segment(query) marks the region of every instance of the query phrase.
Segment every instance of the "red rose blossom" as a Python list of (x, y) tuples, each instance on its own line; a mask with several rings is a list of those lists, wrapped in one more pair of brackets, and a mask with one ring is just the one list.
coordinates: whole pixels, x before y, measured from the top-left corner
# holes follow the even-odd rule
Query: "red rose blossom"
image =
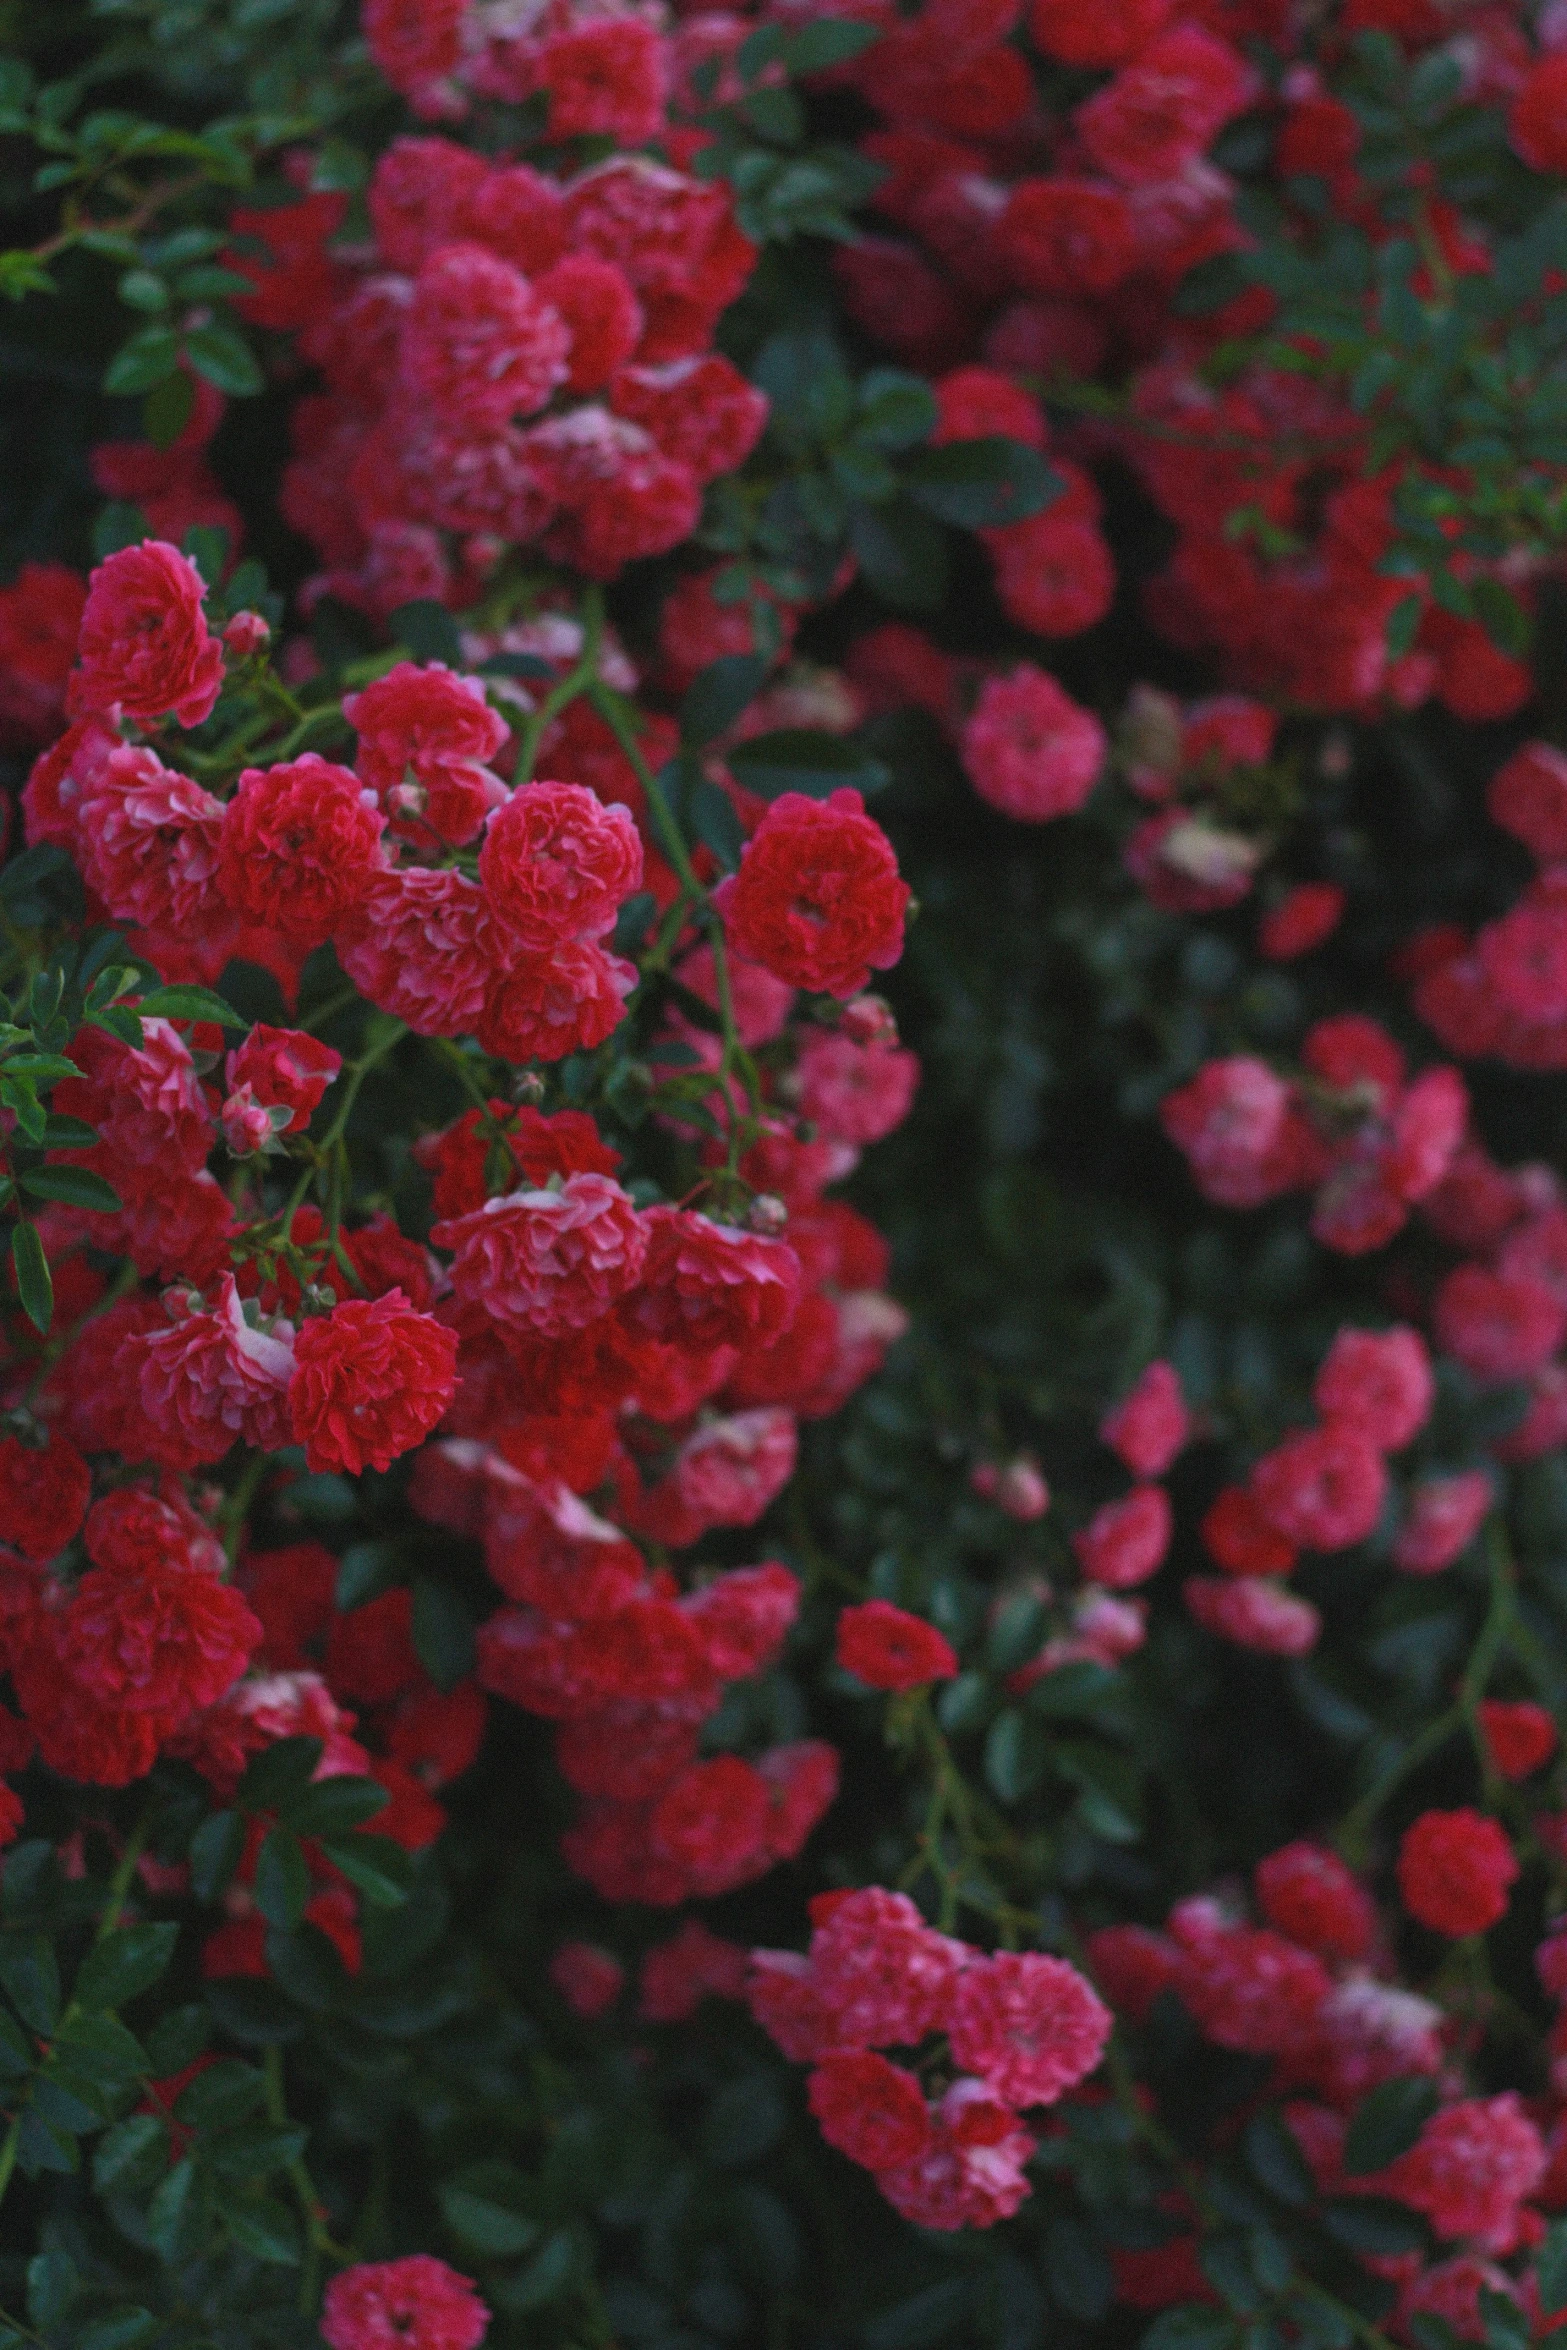
[(346, 1299), (326, 1315), (308, 1319), (298, 1333), (288, 1405), (295, 1440), (303, 1444), (311, 1471), (362, 1472), (366, 1466), (385, 1471), (393, 1459), (420, 1443), (442, 1416), (456, 1391), (457, 1336), (429, 1315), (416, 1311), (398, 1289), (372, 1300)]
[(951, 1645), (933, 1624), (883, 1600), (874, 1599), (840, 1611), (836, 1635), (836, 1654), (839, 1665), (873, 1688), (901, 1692), (955, 1676), (959, 1662)]
[(791, 791), (775, 799), (743, 852), (739, 872), (726, 878), (715, 895), (735, 950), (793, 985), (848, 998), (867, 984), (871, 970), (891, 968), (901, 954), (904, 916), (910, 894), (884, 834), (865, 814), (860, 793), (842, 788), (822, 802)]
[(78, 641), (78, 709), (120, 712), (145, 727), (171, 715), (181, 726), (195, 727), (211, 713), (223, 685), (223, 646), (211, 635), (202, 607), (206, 587), (194, 563), (170, 544), (152, 538), (108, 556), (92, 573)]
[(321, 944), (361, 900), (382, 863), (380, 844), (384, 821), (351, 771), (306, 752), (298, 760), (266, 769), (246, 769), (224, 813), (219, 849), (219, 874), (229, 902), (250, 921), (275, 927), (303, 947)]
[(433, 2256), (416, 2255), (387, 2262), (355, 2265), (339, 2271), (327, 2285), (321, 2315), (321, 2335), (329, 2350), (475, 2350), (488, 2330), (489, 2314), (470, 2281)]
[(1493, 1819), (1468, 1807), (1452, 1811), (1426, 1811), (1407, 1829), (1398, 1851), (1397, 1876), (1400, 1895), (1409, 1914), (1434, 1932), (1457, 1938), (1488, 1931), (1507, 1911), (1509, 1890), (1520, 1870), (1504, 1829)]

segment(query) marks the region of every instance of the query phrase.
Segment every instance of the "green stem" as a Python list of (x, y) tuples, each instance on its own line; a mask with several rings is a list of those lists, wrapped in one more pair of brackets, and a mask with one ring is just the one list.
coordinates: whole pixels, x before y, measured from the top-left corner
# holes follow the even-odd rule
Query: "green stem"
[(521, 732), (519, 751), (513, 774), (513, 785), (521, 786), (531, 780), (542, 738), (550, 723), (568, 704), (593, 687), (597, 678), (604, 623), (603, 593), (594, 587), (585, 593), (582, 606), (583, 643), (579, 658), (573, 669), (554, 686), (528, 718)]
[(590, 703), (607, 724), (643, 787), (665, 856), (691, 898), (706, 907), (709, 895), (696, 875), (688, 851), (664, 791), (646, 761), (629, 720), (622, 699), (598, 682), (589, 689)]
[[(321, 2264), (325, 2258), (340, 2266), (353, 2260), (353, 2250), (338, 2243), (324, 2223), (322, 2202), (303, 2156), (297, 2155), (285, 2166), (307, 2234), (307, 2257), (302, 2269), (299, 2296), (300, 2311), (308, 2316), (314, 2309), (319, 2293)], [(268, 2117), (274, 2128), (287, 2128), (289, 2121), (281, 2050), (274, 2045), (266, 2050), (264, 2058), (265, 2092)]]
[(1346, 1859), (1354, 1866), (1363, 1860), (1367, 1834), (1378, 1812), (1403, 1781), (1465, 1725), (1462, 1706), (1455, 1704), (1429, 1725), (1380, 1776), (1346, 1816), (1336, 1840)]
[(306, 713), (285, 737), (271, 749), (272, 759), (279, 761), (290, 759), (317, 727), (336, 727), (346, 732), (349, 726), (339, 708), (334, 705)]
[(1353, 1865), (1363, 1859), (1368, 1830), (1381, 1808), (1398, 1787), (1456, 1733), (1467, 1731), (1475, 1745), (1489, 1793), (1493, 1776), (1477, 1713), (1499, 1656), (1510, 1642), (1515, 1621), (1515, 1574), (1504, 1526), (1499, 1514), (1493, 1516), (1488, 1537), (1489, 1596), (1487, 1609), (1453, 1703), (1421, 1732), (1349, 1811), (1339, 1832), (1339, 1848)]
[(313, 1034), (343, 1011), (361, 1000), (356, 989), (349, 986), (327, 997), (322, 1004), (303, 1015), (303, 1023)]
[(246, 1517), (266, 1469), (268, 1456), (257, 1450), (248, 1455), (233, 1491), (225, 1498), (219, 1513), (219, 1526), (231, 1570), (235, 1563)]
[[(91, 1947), (95, 1950), (116, 1930), (150, 1826), (150, 1808), (136, 1823), (117, 1862), (110, 1879), (105, 1902), (99, 1914)], [(11, 2116), (4, 2141), (0, 2145), (0, 2203), (8, 2190), (15, 2169), (26, 2106), (25, 2100)], [(74, 1996), (58, 2018), (52, 2037), (57, 2037), (80, 2015), (80, 2003)]]
[(405, 1024), (382, 1014), (388, 1023), (380, 1037), (352, 1064), (331, 1125), (317, 1146), (319, 1158), (324, 1159), (342, 1138), (360, 1090), (366, 1078), (377, 1065), (390, 1054), (409, 1032)]

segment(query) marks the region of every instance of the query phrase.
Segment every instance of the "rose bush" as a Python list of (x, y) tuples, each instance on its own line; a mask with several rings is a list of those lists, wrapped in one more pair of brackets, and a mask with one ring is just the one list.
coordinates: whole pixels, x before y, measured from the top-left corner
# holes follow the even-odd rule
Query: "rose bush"
[(1146, 2343), (1148, 2350), (1517, 2350), (1567, 2315), (1567, 1167), (1567, 700), (1560, 658), (1567, 509), (1567, 17), (1489, 0), (855, 0), (665, 7), (660, 0), (75, 0), (7, 18), (0, 74), (14, 411), (0, 511), (0, 733), (7, 769), (0, 1033), (0, 2340), (68, 2350), (472, 2350)]

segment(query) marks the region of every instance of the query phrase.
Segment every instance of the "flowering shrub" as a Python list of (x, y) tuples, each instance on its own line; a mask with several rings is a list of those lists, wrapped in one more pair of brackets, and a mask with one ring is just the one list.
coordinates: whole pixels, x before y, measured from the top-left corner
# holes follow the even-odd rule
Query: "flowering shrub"
[(1567, 708), (1559, 659), (1567, 517), (1567, 17), (1486, 0), (752, 0), (719, 10), (653, 0), (75, 0), (6, 17), (7, 362), (21, 383), (0, 523), (0, 745), (9, 766), (0, 886), (0, 2340), (63, 2350), (569, 2350), (1141, 2343), (1149, 2350), (1517, 2350), (1567, 2315), (1567, 1169)]

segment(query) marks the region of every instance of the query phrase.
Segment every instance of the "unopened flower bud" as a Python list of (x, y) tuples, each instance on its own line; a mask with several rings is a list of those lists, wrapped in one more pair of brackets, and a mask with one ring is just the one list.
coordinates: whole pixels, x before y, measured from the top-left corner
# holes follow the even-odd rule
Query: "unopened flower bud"
[(234, 1090), (223, 1103), (220, 1116), (226, 1147), (233, 1156), (243, 1158), (264, 1150), (273, 1140), (276, 1130), (268, 1107), (257, 1100), (253, 1088), (247, 1083)]
[(971, 1471), (970, 1486), (980, 1497), (991, 1502), (1018, 1522), (1028, 1523), (1044, 1515), (1050, 1506), (1049, 1489), (1036, 1461), (1031, 1455), (1021, 1454), (1005, 1464), (979, 1463)]
[(843, 1006), (841, 1031), (862, 1046), (897, 1046), (898, 1035), (895, 1017), (884, 999), (874, 994), (866, 993), (853, 998)]
[(747, 1211), (746, 1224), (753, 1233), (768, 1237), (776, 1236), (788, 1223), (788, 1210), (784, 1201), (774, 1194), (758, 1194), (752, 1200)]
[(1261, 844), (1241, 834), (1216, 827), (1195, 818), (1176, 823), (1160, 842), (1159, 853), (1164, 864), (1205, 887), (1224, 887), (1250, 876), (1256, 871), (1264, 852)]
[(236, 661), (246, 660), (260, 653), (268, 645), (272, 633), (270, 625), (263, 615), (252, 610), (242, 610), (231, 618), (224, 628), (222, 640), (226, 651)]
[(1324, 779), (1340, 780), (1349, 773), (1354, 763), (1353, 745), (1343, 729), (1333, 728), (1323, 737), (1318, 754), (1318, 768)]
[(1130, 782), (1141, 797), (1157, 800), (1167, 796), (1180, 762), (1182, 731), (1181, 708), (1174, 697), (1150, 685), (1135, 685), (1127, 701), (1119, 732), (1118, 749)]

